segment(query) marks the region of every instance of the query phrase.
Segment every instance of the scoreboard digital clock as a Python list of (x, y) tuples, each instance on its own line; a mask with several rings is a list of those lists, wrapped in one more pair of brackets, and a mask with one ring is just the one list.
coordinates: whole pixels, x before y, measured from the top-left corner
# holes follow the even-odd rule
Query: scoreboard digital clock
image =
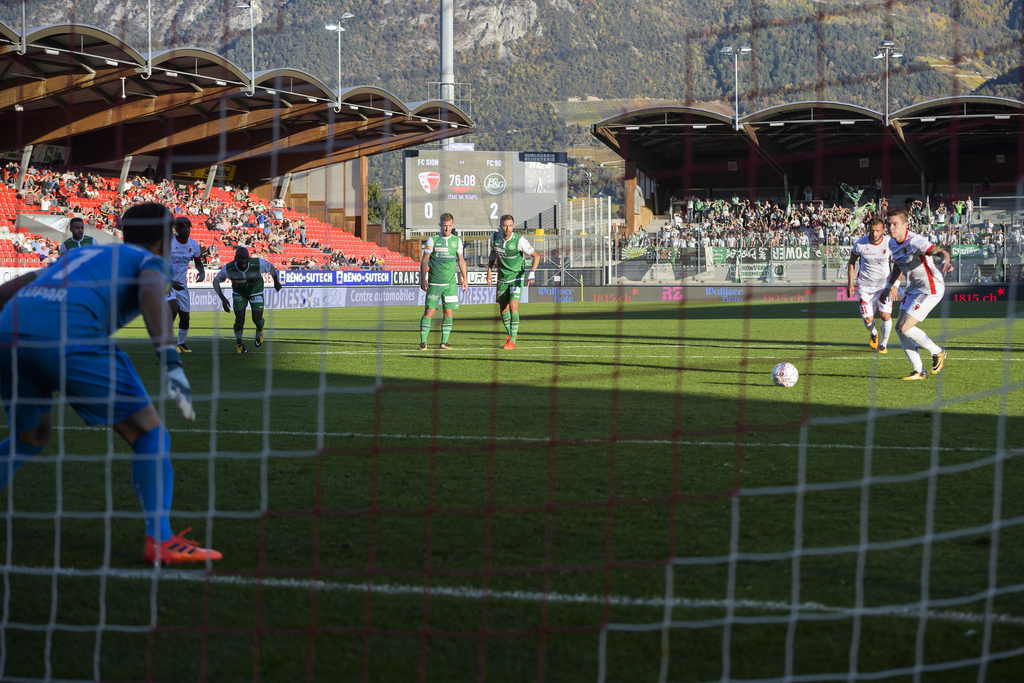
[(405, 158), (404, 212), (406, 228), (436, 230), (440, 215), (447, 212), (454, 215), (455, 228), (498, 229), (500, 216), (512, 214), (518, 224), (567, 201), (565, 154), (543, 153), (540, 161), (523, 161), (521, 152), (448, 152), (432, 150), (428, 151), (406, 151)]

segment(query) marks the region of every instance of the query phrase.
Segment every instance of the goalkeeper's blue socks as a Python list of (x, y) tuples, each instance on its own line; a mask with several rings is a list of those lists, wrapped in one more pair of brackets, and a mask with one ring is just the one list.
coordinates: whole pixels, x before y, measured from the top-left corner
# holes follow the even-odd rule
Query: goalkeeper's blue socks
[(173, 469), (169, 457), (171, 436), (161, 424), (139, 437), (132, 445), (135, 455), (132, 464), (132, 481), (133, 487), (142, 505), (147, 535), (155, 539), (158, 543), (169, 539), (173, 536), (169, 521), (169, 514), (173, 492)]
[[(20, 440), (16, 435), (13, 434), (0, 443), (0, 490), (6, 487), (14, 473), (31, 457), (41, 452), (42, 447), (29, 445)], [(13, 463), (12, 462), (12, 439), (14, 444)]]

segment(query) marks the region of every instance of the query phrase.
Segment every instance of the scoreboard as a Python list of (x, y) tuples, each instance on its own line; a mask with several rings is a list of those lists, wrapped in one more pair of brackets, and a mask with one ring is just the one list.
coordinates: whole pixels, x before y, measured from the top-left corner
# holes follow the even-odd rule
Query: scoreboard
[(406, 227), (410, 229), (437, 229), (440, 215), (447, 212), (453, 215), (455, 228), (498, 230), (500, 216), (511, 213), (518, 224), (550, 210), (554, 204), (566, 204), (567, 190), (565, 153), (556, 153), (414, 150), (405, 152), (404, 187), (404, 213)]

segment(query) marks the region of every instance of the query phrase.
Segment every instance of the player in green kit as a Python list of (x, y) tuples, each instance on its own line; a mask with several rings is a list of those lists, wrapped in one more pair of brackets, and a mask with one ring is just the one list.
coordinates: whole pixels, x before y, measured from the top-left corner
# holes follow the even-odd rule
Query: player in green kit
[(84, 235), (85, 224), (82, 218), (74, 217), (70, 220), (69, 227), (72, 237), (62, 243), (59, 248), (59, 255), (65, 255), (70, 249), (88, 246), (94, 246), (95, 243), (92, 237)]
[(232, 311), (232, 304), (223, 294), (219, 283), (231, 279), (235, 317), (234, 329), (237, 353), (247, 353), (242, 338), (246, 307), (251, 305), (251, 316), (256, 328), (254, 343), (256, 347), (261, 347), (264, 336), (264, 290), (263, 273), (271, 273), (276, 291), (280, 291), (282, 286), (276, 269), (270, 263), (259, 258), (251, 258), (246, 247), (237, 247), (235, 254), (235, 259), (224, 266), (214, 278), (213, 286), (222, 303), (225, 312)]
[[(500, 231), (493, 233), (490, 241), (491, 247), (487, 273), (487, 284), (492, 285), (492, 270), (497, 263), (497, 286), (496, 297), (503, 323), (508, 334), (504, 349), (515, 349), (519, 325), (519, 307), (525, 277), (527, 286), (534, 284), (541, 254), (533, 248), (525, 238), (514, 233), (514, 218), (507, 214), (500, 218)], [(524, 266), (525, 256), (532, 256), (532, 264), (527, 277)]]
[(427, 349), (426, 341), (430, 331), (434, 314), (439, 307), (443, 308), (442, 333), (440, 349), (452, 349), (448, 344), (453, 322), (453, 313), (458, 307), (458, 287), (457, 274), (461, 273), (463, 293), (467, 291), (468, 285), (466, 266), (463, 254), (463, 243), (460, 237), (453, 235), (453, 216), (449, 213), (444, 213), (440, 216), (439, 233), (428, 238), (424, 245), (420, 271), (421, 287), (426, 293), (425, 311), (421, 321), (419, 350)]

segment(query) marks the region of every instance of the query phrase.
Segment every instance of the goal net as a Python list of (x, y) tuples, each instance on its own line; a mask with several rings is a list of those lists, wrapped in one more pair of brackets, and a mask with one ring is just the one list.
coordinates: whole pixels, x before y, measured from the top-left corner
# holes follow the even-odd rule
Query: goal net
[[(401, 52), (428, 34), (406, 6), (352, 7), (353, 19), (308, 1), (159, 8), (151, 56), (144, 5), (32, 2), (21, 7), (0, 7), (1, 262), (5, 282), (55, 271), (80, 248), (75, 216), (101, 249), (124, 239), (118, 218), (130, 205), (156, 200), (188, 219), (199, 250), (174, 260), (187, 283), (159, 355), (141, 317), (113, 334), (170, 436), (172, 531), (223, 558), (166, 565), (144, 559), (147, 523), (134, 489), (138, 449), (106, 424), (89, 424), (77, 410), (67, 362), (82, 351), (71, 302), (61, 311), (50, 434), (37, 454), (16, 450), (40, 439), (34, 428), (4, 443), (0, 679), (15, 681), (865, 681), (1018, 681), (1024, 671), (1024, 305), (1022, 299), (1021, 11), (1010, 3), (738, 3), (726, 6), (545, 3), (470, 10), (455, 23), (459, 70), (473, 75), (474, 109), (425, 92)], [(514, 216), (513, 234), (456, 228), (430, 236), (402, 233), (402, 151), (441, 156), (469, 128), (476, 150), (567, 152), (564, 201), (534, 216)], [(0, 287), (0, 384), (6, 404), (39, 402), (16, 360), (45, 330), (28, 314), (30, 291)], [(190, 384), (196, 420), (185, 420), (169, 395), (174, 346)], [(890, 307), (878, 302), (892, 263), (903, 256), (905, 269)], [(98, 401), (109, 418), (125, 401), (118, 381)], [(414, 176), (403, 192), (435, 192), (440, 178)], [(526, 33), (482, 28), (477, 11)], [(269, 265), (248, 280), (230, 270), (258, 261)], [(117, 293), (113, 278), (72, 285)], [(544, 191), (548, 170), (529, 165), (535, 188)], [(414, 55), (431, 64), (440, 57), (432, 42)], [(776, 384), (777, 365), (793, 365), (792, 381)], [(82, 370), (113, 371), (114, 359)], [(117, 283), (137, 287), (137, 271)]]

